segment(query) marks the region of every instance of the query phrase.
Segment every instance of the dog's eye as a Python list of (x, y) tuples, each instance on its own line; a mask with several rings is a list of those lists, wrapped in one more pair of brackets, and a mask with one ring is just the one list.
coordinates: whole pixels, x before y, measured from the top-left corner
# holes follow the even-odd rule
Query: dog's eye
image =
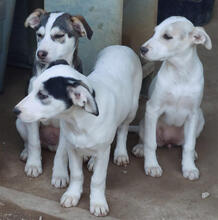
[(173, 37), (167, 34), (165, 34), (164, 33), (163, 38), (167, 40), (173, 39)]
[(48, 95), (43, 94), (40, 90), (37, 95), (40, 100), (44, 100), (44, 99), (48, 98)]
[(37, 36), (38, 38), (42, 38), (44, 36), (42, 34), (38, 33), (37, 32)]
[(63, 35), (65, 34), (56, 34), (55, 33), (54, 38), (59, 39), (65, 36)]

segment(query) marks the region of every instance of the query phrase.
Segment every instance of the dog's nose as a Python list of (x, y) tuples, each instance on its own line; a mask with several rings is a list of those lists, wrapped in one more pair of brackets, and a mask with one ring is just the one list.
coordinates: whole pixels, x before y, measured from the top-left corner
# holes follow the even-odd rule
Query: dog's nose
[(140, 49), (141, 54), (144, 55), (150, 50), (146, 47), (143, 47), (143, 45)]
[(39, 50), (37, 53), (37, 56), (41, 59), (43, 59), (47, 56), (48, 52), (43, 50)]
[(22, 112), (17, 108), (16, 107), (13, 109), (13, 113), (17, 116)]

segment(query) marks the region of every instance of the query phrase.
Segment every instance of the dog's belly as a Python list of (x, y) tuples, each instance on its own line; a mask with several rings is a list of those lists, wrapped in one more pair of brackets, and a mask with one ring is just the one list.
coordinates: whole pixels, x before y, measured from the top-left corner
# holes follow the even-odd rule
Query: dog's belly
[(165, 124), (161, 119), (158, 121), (156, 133), (157, 140), (157, 144), (159, 147), (162, 146), (182, 145), (183, 145), (184, 141), (184, 126), (177, 127), (173, 125), (169, 125)]
[(41, 122), (39, 131), (41, 144), (47, 146), (54, 146), (58, 144), (59, 140), (60, 129), (59, 126), (59, 120), (46, 120), (48, 121), (43, 121)]

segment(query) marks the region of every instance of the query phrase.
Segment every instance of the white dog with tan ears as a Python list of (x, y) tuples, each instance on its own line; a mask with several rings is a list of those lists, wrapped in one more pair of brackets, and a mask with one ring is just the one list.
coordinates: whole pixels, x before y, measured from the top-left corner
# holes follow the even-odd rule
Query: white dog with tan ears
[(203, 66), (198, 56), (196, 46), (199, 44), (205, 45), (206, 49), (211, 49), (212, 46), (210, 38), (202, 27), (194, 27), (190, 21), (183, 17), (174, 16), (167, 19), (156, 27), (154, 35), (146, 42), (141, 46), (141, 55), (148, 60), (157, 61), (163, 61), (162, 65), (157, 75), (153, 80), (149, 89), (149, 99), (146, 106), (145, 119), (140, 122), (140, 143), (133, 148), (133, 154), (137, 156), (145, 156), (145, 160), (144, 167), (146, 175), (157, 177), (162, 176), (162, 169), (157, 160), (156, 153), (157, 146), (172, 145), (182, 145), (183, 149), (182, 156), (182, 168), (183, 176), (191, 181), (199, 178), (199, 171), (195, 164), (195, 148), (196, 140), (203, 128), (204, 124), (204, 117), (200, 106), (202, 101), (204, 86)]
[(77, 206), (83, 190), (83, 179), (82, 165), (84, 155), (95, 156), (94, 172), (91, 181), (90, 204), (90, 212), (97, 216), (106, 216), (109, 210), (105, 195), (105, 189), (107, 170), (111, 145), (117, 131), (117, 152), (116, 156), (122, 156), (126, 151), (126, 142), (129, 124), (134, 119), (138, 106), (138, 102), (142, 79), (142, 69), (140, 61), (136, 54), (130, 48), (123, 46), (110, 46), (101, 51), (93, 72), (87, 77), (81, 74), (67, 64), (61, 64), (53, 66), (49, 68), (33, 82), (33, 88), (30, 94), (19, 103), (15, 108), (15, 112), (19, 111), (18, 118), (27, 123), (42, 120), (46, 120), (55, 117), (60, 119), (60, 140), (58, 150), (67, 149), (69, 158), (70, 174), (70, 184), (67, 190), (63, 195), (61, 199), (61, 204), (65, 207)]

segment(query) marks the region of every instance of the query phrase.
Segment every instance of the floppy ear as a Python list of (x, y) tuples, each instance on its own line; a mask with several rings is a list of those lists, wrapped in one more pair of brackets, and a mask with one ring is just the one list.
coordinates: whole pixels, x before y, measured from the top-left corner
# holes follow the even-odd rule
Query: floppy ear
[(88, 24), (83, 16), (79, 16), (80, 15), (76, 16), (71, 16), (71, 20), (73, 29), (78, 33), (80, 37), (86, 37), (90, 40), (92, 36), (93, 32), (89, 25)]
[(73, 84), (68, 86), (67, 88), (68, 94), (72, 101), (74, 105), (78, 106), (82, 108), (86, 111), (97, 116), (99, 115), (98, 107), (96, 101), (93, 93), (92, 95), (86, 86), (87, 85), (83, 86), (83, 83), (77, 82), (76, 82)]
[(39, 9), (36, 9), (29, 15), (25, 21), (24, 26), (26, 27), (30, 27), (34, 29), (35, 28), (39, 25), (40, 21), (40, 17), (41, 15), (46, 13), (46, 11), (42, 9), (38, 8)]
[(192, 33), (192, 37), (194, 45), (195, 44), (201, 44), (205, 46), (206, 48), (206, 49), (210, 50), (212, 47), (212, 45), (211, 40), (209, 36), (206, 32), (203, 27), (195, 27)]

